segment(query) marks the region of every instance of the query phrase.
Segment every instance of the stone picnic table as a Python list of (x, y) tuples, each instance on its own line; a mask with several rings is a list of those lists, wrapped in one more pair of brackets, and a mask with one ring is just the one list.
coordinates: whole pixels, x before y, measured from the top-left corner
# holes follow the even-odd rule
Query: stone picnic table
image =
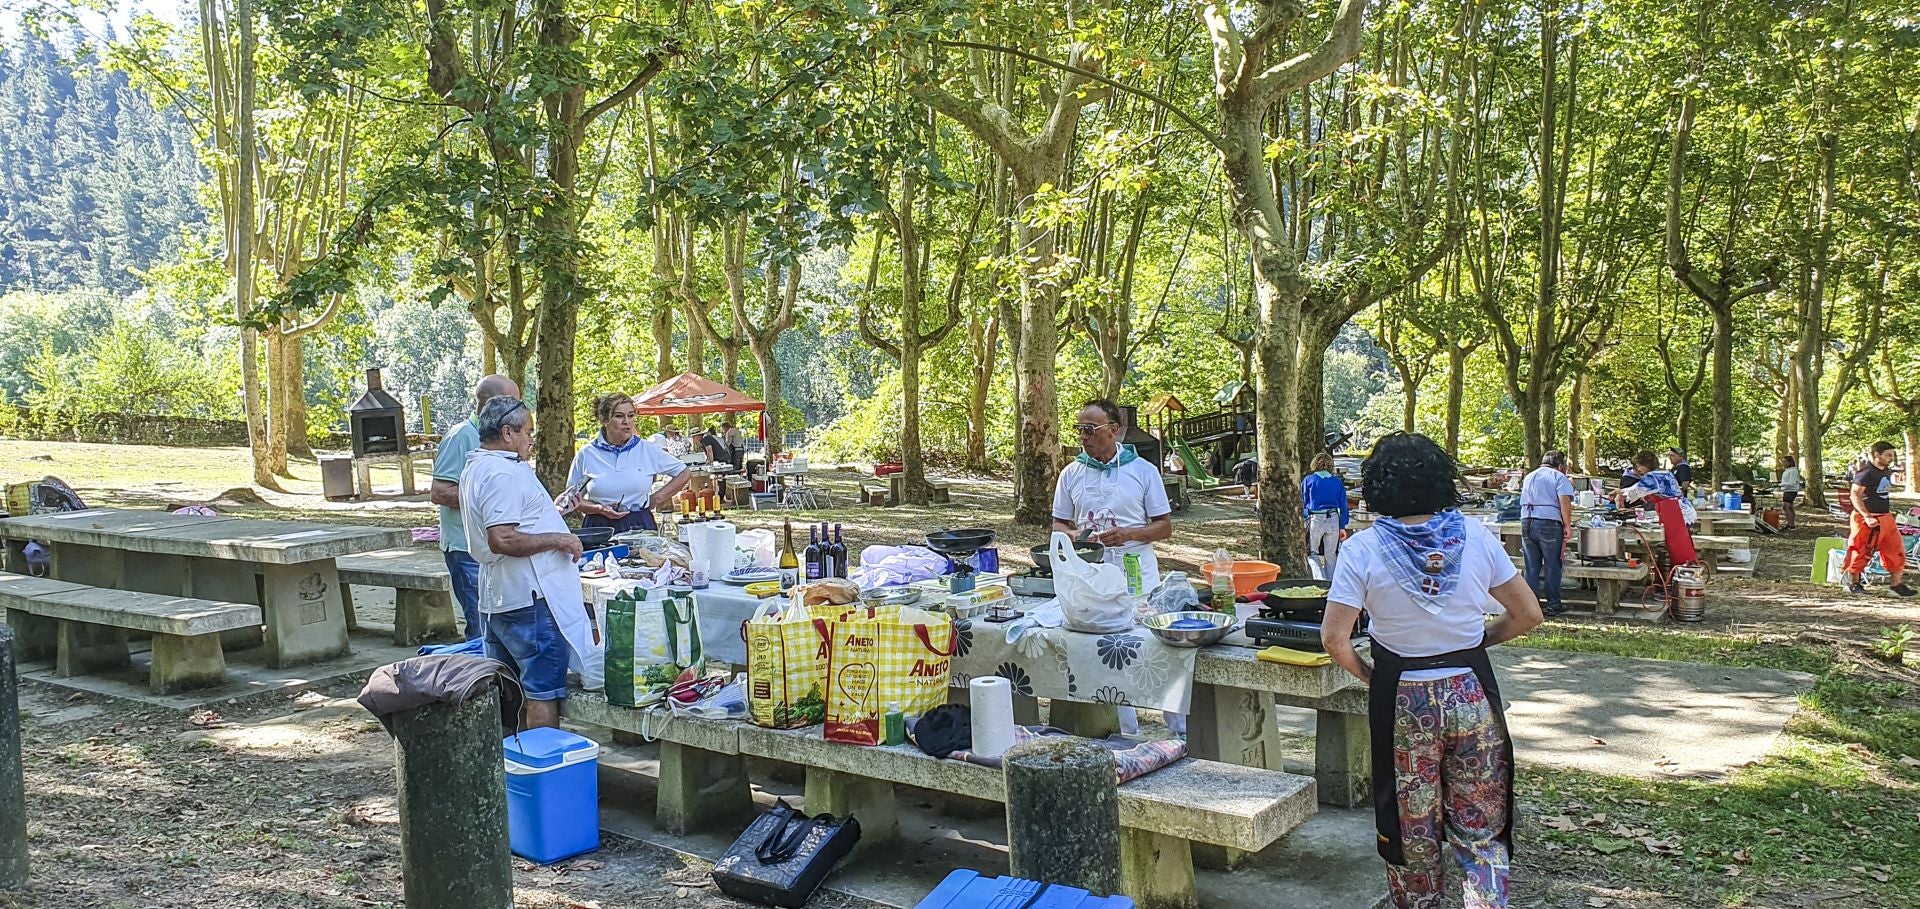
[(24, 546), (30, 539), (50, 544), (52, 578), (93, 587), (257, 605), (264, 614), (264, 631), (229, 632), (225, 642), (234, 646), (265, 643), (269, 664), (277, 668), (328, 659), (348, 652), (347, 621), (334, 559), (340, 556), (410, 545), (408, 530), (95, 508), (80, 511), (0, 519), (0, 538), (5, 540), (9, 567), (24, 574)]
[[(1189, 749), (1193, 757), (1273, 770), (1284, 770), (1275, 705), (1279, 704), (1316, 710), (1315, 777), (1321, 802), (1350, 807), (1370, 802), (1369, 734), (1364, 715), (1330, 705), (1327, 699), (1359, 684), (1358, 680), (1337, 666), (1304, 667), (1256, 660), (1258, 648), (1224, 644), (1178, 652), (1192, 670), (1187, 712)], [(1015, 697), (1016, 721), (1027, 724), (1038, 723), (1038, 697), (1051, 701), (1050, 723), (1078, 735), (1101, 738), (1118, 730), (1118, 707), (1110, 690), (1089, 684), (1070, 686), (1068, 669), (1046, 660), (1019, 659), (1027, 693)], [(710, 660), (744, 668), (747, 654), (740, 625), (766, 602), (732, 585), (718, 583), (693, 593), (705, 655)], [(965, 678), (999, 673), (1005, 648), (986, 646), (985, 634), (999, 634), (1003, 626), (976, 620), (969, 622), (970, 652), (955, 657), (952, 701), (966, 702)], [(1141, 705), (1154, 709), (1173, 709), (1159, 698), (1187, 687), (1168, 684), (1142, 687), (1141, 694), (1153, 696)], [(596, 592), (619, 581), (583, 578), (583, 593), (591, 604)], [(1089, 640), (1062, 652), (1073, 654), (1097, 653), (1099, 635), (1074, 635)], [(1014, 598), (1023, 609), (1039, 603), (1031, 598)], [(1109, 648), (1108, 659), (1118, 659), (1118, 651)]]

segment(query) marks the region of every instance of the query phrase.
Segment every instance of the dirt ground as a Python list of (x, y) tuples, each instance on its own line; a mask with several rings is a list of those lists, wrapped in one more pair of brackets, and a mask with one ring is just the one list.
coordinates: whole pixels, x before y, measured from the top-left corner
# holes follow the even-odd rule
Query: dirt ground
[[(0, 896), (4, 909), (226, 909), (230, 907), (374, 907), (400, 904), (391, 740), (351, 699), (357, 684), (188, 715), (150, 711), (102, 698), (28, 685), (23, 691), (34, 886), (30, 893)], [(435, 514), (422, 497), (347, 504), (321, 500), (315, 465), (298, 464), (285, 492), (246, 490), (244, 453), (236, 449), (165, 449), (0, 442), (0, 477), (62, 476), (93, 505), (139, 508), (210, 502), (223, 513), (394, 526), (429, 526)], [(1806, 582), (1813, 537), (1838, 531), (1838, 523), (1814, 518), (1788, 537), (1755, 537), (1756, 578), (1718, 578), (1710, 589), (1707, 621), (1687, 632), (1806, 641), (1866, 663), (1866, 647), (1889, 627), (1920, 624), (1920, 605), (1880, 591), (1859, 598)], [(600, 854), (553, 869), (516, 867), (517, 906), (684, 909), (737, 905), (709, 887), (704, 864), (635, 842), (610, 839)], [(855, 506), (858, 474), (822, 471), (812, 479), (834, 496), (836, 507), (813, 513), (741, 512), (730, 516), (745, 526), (779, 527), (786, 518), (841, 523), (852, 545), (907, 542), (930, 528), (995, 527), (1004, 565), (1022, 568), (1044, 532), (1011, 524), (1005, 484), (985, 479), (958, 480), (953, 505), (925, 508)], [(1537, 849), (1516, 859), (1515, 906), (1552, 908), (1685, 905), (1629, 880), (1604, 880)], [(1248, 502), (1202, 498), (1177, 516), (1175, 538), (1162, 549), (1163, 570), (1195, 567), (1222, 544), (1246, 556), (1259, 530)], [(1890, 681), (1920, 684), (1911, 672), (1881, 664)], [(853, 902), (823, 894), (814, 905), (834, 909)], [(1571, 616), (1554, 624), (1573, 628), (1596, 622)], [(1761, 898), (1747, 905), (1798, 905)], [(396, 474), (376, 480), (397, 487)]]

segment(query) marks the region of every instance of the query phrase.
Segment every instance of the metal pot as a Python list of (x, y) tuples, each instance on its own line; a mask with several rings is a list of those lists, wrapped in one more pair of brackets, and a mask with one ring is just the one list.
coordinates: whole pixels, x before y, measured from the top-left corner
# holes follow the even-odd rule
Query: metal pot
[(1599, 526), (1581, 526), (1577, 528), (1577, 538), (1581, 557), (1588, 559), (1619, 558), (1623, 552), (1620, 540), (1619, 526), (1611, 524)]

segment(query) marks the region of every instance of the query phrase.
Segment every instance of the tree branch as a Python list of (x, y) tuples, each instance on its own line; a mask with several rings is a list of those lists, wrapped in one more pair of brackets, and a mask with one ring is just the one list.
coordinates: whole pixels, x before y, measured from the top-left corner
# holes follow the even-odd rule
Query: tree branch
[(1335, 21), (1326, 39), (1315, 49), (1268, 68), (1253, 79), (1252, 88), (1254, 99), (1262, 104), (1325, 77), (1358, 53), (1367, 0), (1343, 0)]
[(590, 125), (607, 112), (633, 98), (665, 68), (665, 58), (660, 53), (649, 54), (645, 64), (632, 79), (612, 94), (587, 108), (578, 119), (578, 126), (583, 128)]
[[(1217, 149), (1223, 148), (1223, 141), (1218, 133), (1208, 128), (1169, 99), (1150, 91), (1129, 85), (1073, 63), (1064, 63), (1013, 48), (968, 41), (938, 41), (943, 46), (998, 52), (1055, 69), (1099, 83), (1107, 88), (1138, 97), (1157, 105), (1182, 122)], [(1080, 102), (1083, 107), (1102, 99), (1090, 96)], [(922, 92), (936, 90), (915, 90), (914, 95), (927, 102)], [(942, 108), (936, 107), (941, 112), (957, 120), (961, 119)]]

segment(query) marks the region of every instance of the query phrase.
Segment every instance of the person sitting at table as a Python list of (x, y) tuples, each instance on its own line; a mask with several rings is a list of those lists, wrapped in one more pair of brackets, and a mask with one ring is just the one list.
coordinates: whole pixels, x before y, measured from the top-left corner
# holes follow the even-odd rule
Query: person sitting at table
[[(1377, 851), (1386, 860), (1390, 895), (1396, 907), (1438, 907), (1443, 903), (1446, 844), (1464, 873), (1461, 885), (1467, 907), (1506, 906), (1512, 842), (1514, 768), (1513, 745), (1487, 649), (1522, 636), (1544, 620), (1538, 600), (1514, 567), (1499, 538), (1480, 521), (1468, 519), (1459, 511), (1452, 458), (1428, 437), (1398, 432), (1379, 440), (1361, 468), (1361, 497), (1380, 520), (1349, 538), (1332, 579), (1321, 634), (1326, 654), (1367, 686)], [(1350, 637), (1363, 611), (1369, 620), (1372, 665), (1361, 660)]]
[[(602, 430), (576, 453), (568, 477), (568, 486), (577, 486), (592, 476), (587, 496), (582, 498), (572, 513), (582, 514), (582, 528), (611, 527), (616, 534), (638, 529), (657, 530), (654, 512), (667, 507), (690, 479), (686, 466), (654, 444), (635, 435), (634, 402), (625, 393), (610, 393), (593, 400), (593, 415), (601, 422)], [(653, 490), (657, 479), (664, 477), (668, 482), (657, 492)]]
[(587, 658), (595, 649), (575, 562), (583, 552), (580, 540), (569, 529), (528, 462), (533, 446), (532, 419), (523, 399), (498, 394), (480, 409), (477, 429), (481, 447), (471, 453), (460, 479), (460, 507), (470, 553), (480, 566), (480, 609), (485, 621), (485, 655), (515, 668), (525, 699), (524, 726), (559, 726), (559, 702), (566, 697), (570, 650)]
[(697, 443), (700, 449), (706, 456), (710, 464), (715, 465), (729, 463), (727, 450), (717, 426), (709, 425), (702, 428)]
[(1617, 506), (1624, 507), (1627, 503), (1644, 502), (1653, 505), (1663, 531), (1665, 545), (1673, 565), (1695, 564), (1699, 561), (1690, 527), (1694, 520), (1692, 505), (1685, 497), (1677, 481), (1670, 472), (1659, 469), (1659, 461), (1652, 451), (1641, 451), (1634, 456), (1633, 466), (1623, 480), (1622, 488), (1613, 495)]
[(662, 450), (668, 455), (677, 459), (687, 454), (690, 449), (688, 442), (676, 426), (669, 424), (663, 424), (659, 431), (647, 438), (649, 442)]

